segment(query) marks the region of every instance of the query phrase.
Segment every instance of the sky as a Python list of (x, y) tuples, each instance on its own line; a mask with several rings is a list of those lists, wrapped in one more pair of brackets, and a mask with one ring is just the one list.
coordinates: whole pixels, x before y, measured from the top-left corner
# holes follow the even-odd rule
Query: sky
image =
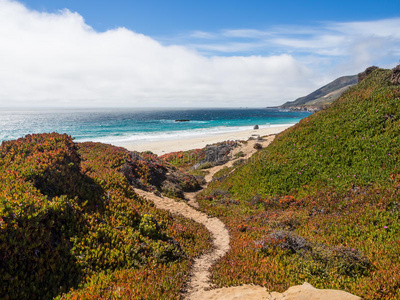
[(270, 1), (208, 0), (197, 1), (187, 0), (140, 1), (132, 0), (97, 1), (87, 0), (0, 0), (0, 107), (242, 107), (262, 107), (279, 105), (305, 95), (341, 76), (357, 74), (372, 65), (391, 69), (400, 62), (400, 0), (309, 1), (289, 0)]

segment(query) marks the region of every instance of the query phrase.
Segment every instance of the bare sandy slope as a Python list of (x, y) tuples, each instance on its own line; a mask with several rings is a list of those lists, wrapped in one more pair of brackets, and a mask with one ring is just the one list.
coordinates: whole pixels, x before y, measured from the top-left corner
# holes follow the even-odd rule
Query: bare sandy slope
[[(329, 300), (356, 300), (361, 298), (352, 295), (343, 291), (331, 290), (319, 290), (306, 283), (300, 286), (293, 286), (284, 293), (268, 292), (264, 287), (251, 285), (246, 285), (235, 287), (223, 288), (210, 290), (211, 286), (209, 281), (210, 277), (210, 268), (216, 261), (224, 256), (230, 249), (230, 240), (229, 233), (225, 225), (218, 218), (210, 217), (194, 208), (199, 208), (195, 198), (198, 192), (192, 193), (185, 193), (189, 203), (179, 202), (167, 197), (159, 197), (152, 193), (137, 189), (134, 190), (137, 194), (153, 202), (157, 208), (164, 209), (176, 214), (180, 214), (204, 225), (212, 234), (214, 248), (210, 252), (203, 255), (195, 260), (187, 290), (186, 299), (191, 300), (231, 300), (235, 299), (246, 300), (256, 300), (260, 299), (277, 300), (320, 300), (324, 299)], [(248, 141), (248, 144), (242, 144), (232, 152), (232, 156), (241, 151), (245, 154), (241, 159), (249, 159), (257, 150), (254, 149), (254, 143), (260, 143), (264, 147), (271, 143), (275, 136), (269, 136), (262, 141), (256, 140)], [(210, 168), (206, 178), (206, 184), (203, 188), (211, 181), (214, 174), (225, 167), (229, 167), (233, 165), (234, 159), (223, 165)]]

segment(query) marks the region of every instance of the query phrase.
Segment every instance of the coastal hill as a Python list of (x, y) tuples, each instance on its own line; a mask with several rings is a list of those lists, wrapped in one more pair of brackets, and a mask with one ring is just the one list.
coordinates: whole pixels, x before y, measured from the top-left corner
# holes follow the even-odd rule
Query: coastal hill
[(295, 99), (297, 100), (287, 102), (278, 108), (284, 109), (297, 110), (317, 110), (323, 108), (327, 106), (336, 100), (348, 89), (352, 86), (356, 84), (358, 80), (356, 75), (351, 76), (345, 76), (338, 78), (330, 83), (320, 88), (306, 96)]
[(277, 136), (267, 148), (261, 150), (247, 162), (236, 168), (226, 169), (197, 197), (202, 210), (220, 218), (227, 225), (231, 235), (231, 251), (212, 268), (213, 283), (219, 287), (253, 283), (264, 286), (273, 291), (283, 291), (292, 286), (307, 282), (319, 288), (344, 290), (366, 299), (398, 299), (400, 292), (400, 245), (397, 240), (400, 232), (400, 66), (392, 70), (376, 69), (359, 83), (351, 88), (328, 107), (309, 116)]
[(139, 186), (146, 190), (177, 196), (183, 191), (191, 190), (199, 186), (195, 177), (183, 173), (173, 166), (148, 153), (137, 154), (129, 152), (125, 149), (99, 143), (74, 143), (71, 137), (65, 134), (51, 133), (28, 135), (17, 140), (2, 142), (0, 149), (0, 299), (52, 299), (65, 293), (63, 299), (177, 299), (184, 288), (193, 259), (210, 247), (210, 235), (204, 226), (179, 216), (160, 210), (133, 191), (132, 186)]

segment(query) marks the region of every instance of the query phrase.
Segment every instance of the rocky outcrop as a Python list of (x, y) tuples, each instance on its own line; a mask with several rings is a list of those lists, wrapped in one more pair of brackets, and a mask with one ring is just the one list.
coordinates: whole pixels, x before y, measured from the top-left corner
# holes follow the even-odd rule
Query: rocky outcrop
[(400, 64), (398, 65), (394, 68), (392, 69), (392, 73), (390, 77), (390, 81), (392, 84), (399, 85), (400, 83)]
[(210, 167), (224, 164), (229, 161), (229, 153), (237, 146), (237, 142), (225, 142), (211, 145), (207, 145), (205, 149), (205, 155), (204, 159), (203, 159), (195, 165), (194, 164), (193, 169), (197, 169), (202, 168), (202, 166), (206, 164)]
[(367, 77), (374, 71), (379, 68), (376, 66), (370, 66), (372, 67), (368, 67), (365, 71), (358, 74), (358, 82), (361, 82), (362, 81)]
[(282, 293), (273, 292), (269, 294), (268, 300), (299, 300), (303, 299), (312, 300), (322, 299), (327, 300), (361, 300), (361, 298), (353, 295), (344, 291), (337, 290), (321, 289), (317, 289), (307, 283), (303, 283), (305, 284), (291, 287), (286, 291)]
[(283, 293), (273, 292), (268, 292), (265, 288), (260, 286), (246, 285), (234, 287), (216, 289), (207, 291), (204, 292), (199, 299), (210, 300), (232, 300), (236, 299), (257, 300), (335, 300), (361, 300), (361, 298), (340, 290), (318, 289), (307, 283), (302, 284), (304, 285), (293, 286)]
[(131, 152), (126, 163), (122, 166), (121, 171), (125, 176), (130, 184), (134, 187), (149, 191), (159, 192), (167, 196), (180, 198), (184, 198), (184, 192), (197, 190), (200, 186), (200, 183), (194, 176), (184, 173), (174, 166), (158, 158), (156, 155), (144, 153)]
[(259, 125), (256, 125), (252, 128), (255, 130), (259, 129)]

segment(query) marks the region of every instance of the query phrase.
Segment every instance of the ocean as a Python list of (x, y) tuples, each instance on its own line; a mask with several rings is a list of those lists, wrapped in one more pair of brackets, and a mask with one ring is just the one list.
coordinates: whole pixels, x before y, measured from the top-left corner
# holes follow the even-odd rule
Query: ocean
[[(164, 109), (135, 109), (131, 108), (117, 109), (104, 108), (100, 109), (66, 109), (62, 108), (44, 109), (0, 108), (0, 142), (19, 138), (31, 133), (57, 132), (70, 134), (77, 142), (88, 141), (95, 141), (119, 145), (124, 143), (133, 142), (137, 144), (155, 141), (181, 139), (252, 129), (255, 124), (261, 128), (281, 125), (294, 124), (311, 113), (305, 112), (294, 112), (271, 109), (240, 108), (236, 109)], [(188, 122), (175, 122), (182, 119), (189, 120)]]

